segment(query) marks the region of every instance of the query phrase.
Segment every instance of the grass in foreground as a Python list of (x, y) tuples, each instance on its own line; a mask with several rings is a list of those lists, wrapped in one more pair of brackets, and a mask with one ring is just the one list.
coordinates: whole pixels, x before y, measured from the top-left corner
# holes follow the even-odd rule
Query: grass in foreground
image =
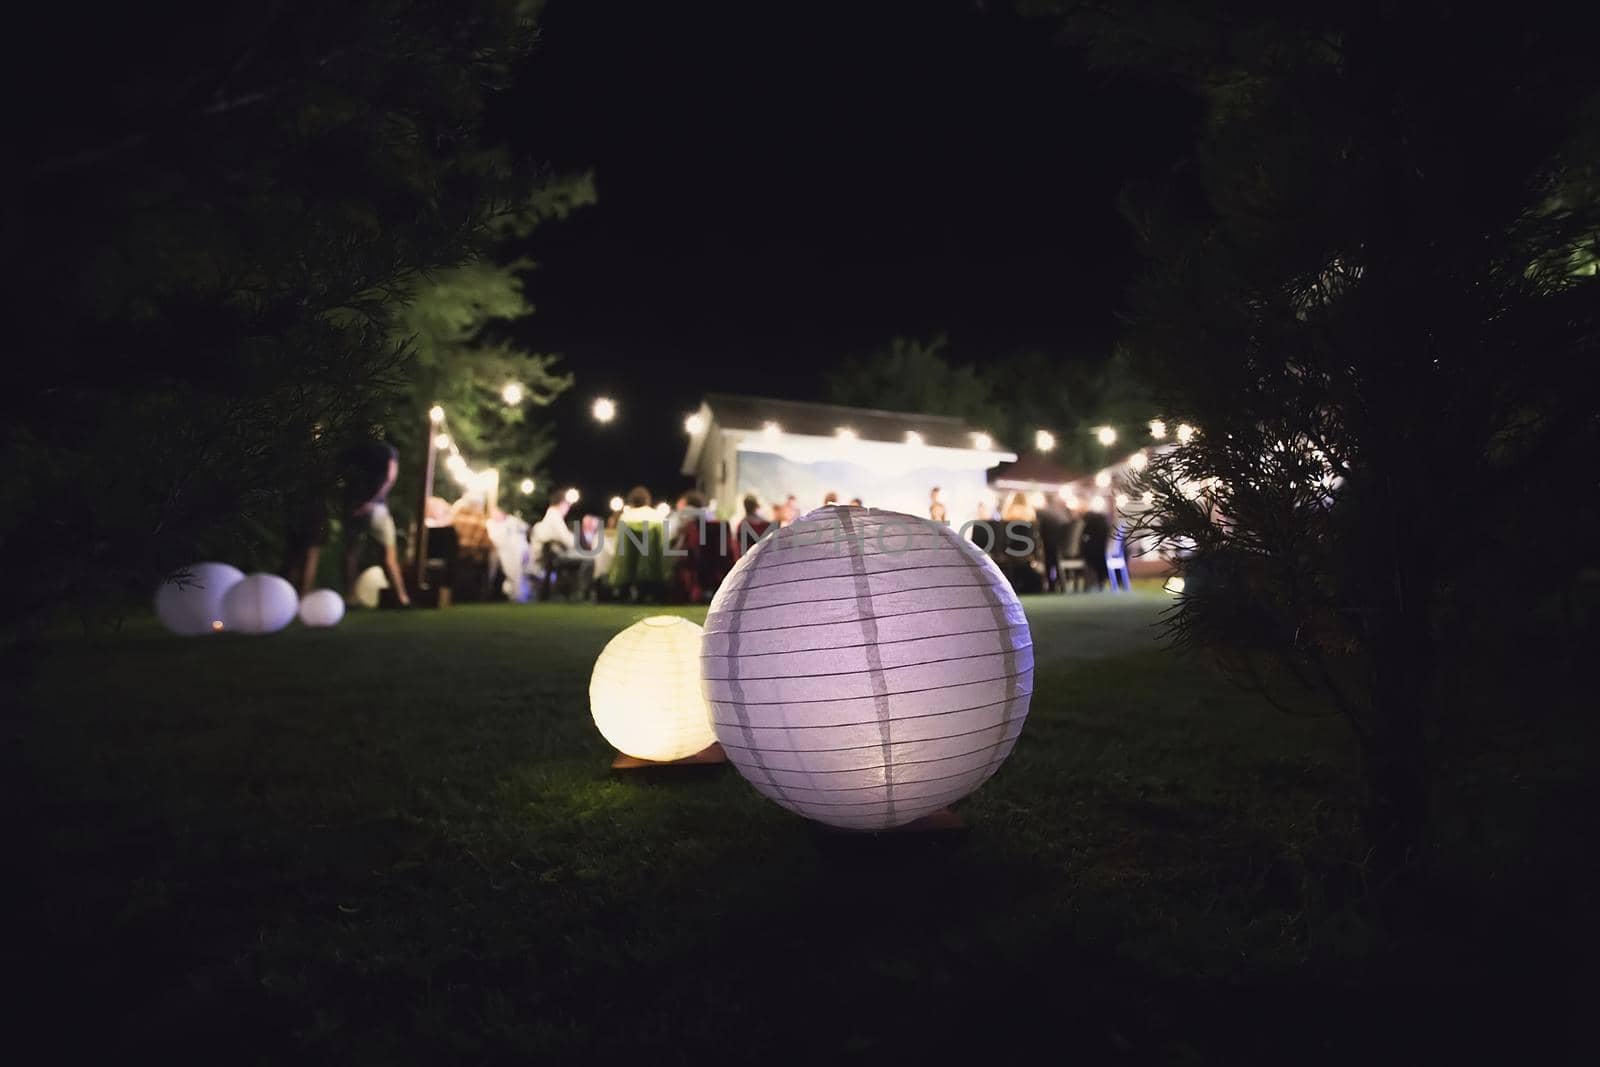
[(833, 837), (761, 799), (732, 771), (678, 782), (616, 777), (586, 709), (587, 672), (605, 640), (647, 610), (553, 605), (354, 615), (336, 631), (194, 642), (172, 639), (143, 623), (104, 644), (65, 640), (52, 646), (21, 742), (24, 770), (13, 783), (27, 857), (20, 889), (32, 896), (18, 963), (61, 1041), (226, 1060), (493, 1061), (544, 1054), (563, 1061), (647, 1051), (673, 1061), (704, 1054), (747, 1061), (1029, 1048), (1188, 1062), (1249, 1058), (1289, 1047), (1312, 1060), (1394, 1046), (1390, 1025), (1431, 1049), (1436, 1010), (1469, 1025), (1484, 989), (1455, 1004), (1423, 1006), (1373, 976), (1385, 950), (1364, 920), (1349, 752), (1337, 721), (1288, 719), (1153, 644), (1157, 595), (1030, 600), (1040, 663), (1030, 720), (1014, 755), (993, 781), (959, 808), (971, 831), (957, 837)]

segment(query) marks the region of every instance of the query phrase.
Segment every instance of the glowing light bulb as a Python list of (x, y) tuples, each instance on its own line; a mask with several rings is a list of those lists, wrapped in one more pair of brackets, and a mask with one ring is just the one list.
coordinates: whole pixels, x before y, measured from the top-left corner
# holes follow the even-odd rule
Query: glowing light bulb
[(1099, 443), (1103, 446), (1109, 446), (1115, 443), (1117, 439), (1117, 433), (1115, 429), (1109, 426), (1103, 426), (1096, 429), (1096, 437)]
[(1122, 509), (1127, 507), (1130, 501), (1129, 497), (1126, 493), (1118, 492), (1114, 498), (1115, 504), (1118, 509)]
[(922, 435), (915, 431), (907, 431), (905, 438), (905, 443), (909, 445), (919, 446), (924, 443)]
[(523, 478), (519, 485), (520, 492), (525, 495), (531, 494), (536, 487), (535, 482), (532, 478)]
[(1148, 463), (1148, 455), (1142, 450), (1131, 455), (1127, 461), (1130, 468), (1137, 471), (1145, 469)]
[(838, 427), (835, 432), (838, 439), (846, 441), (853, 441), (857, 439), (857, 434), (852, 428), (846, 427)]
[(686, 417), (684, 424), (686, 432), (693, 435), (703, 432), (705, 425), (705, 420), (700, 414), (695, 413)]
[(445, 417), (445, 412), (441, 405), (435, 404), (429, 409), (429, 416), (432, 423), (439, 423), (443, 421)]
[(1190, 442), (1195, 432), (1195, 428), (1189, 424), (1185, 423), (1180, 423), (1176, 429), (1176, 436), (1179, 443), (1185, 445)]
[(621, 496), (613, 496), (609, 502), (609, 507), (612, 512), (618, 512), (623, 509), (625, 502)]
[(1096, 474), (1094, 480), (1096, 487), (1101, 488), (1105, 488), (1110, 486), (1112, 481), (1112, 476), (1110, 470), (1102, 470)]
[(1165, 438), (1167, 433), (1167, 427), (1164, 421), (1160, 419), (1153, 419), (1148, 424), (1149, 432), (1152, 438), (1159, 439)]
[(575, 488), (570, 488), (565, 491), (564, 498), (568, 504), (575, 504), (580, 498), (580, 492)]
[(450, 448), (451, 439), (447, 433), (439, 432), (433, 439), (433, 443), (436, 449), (443, 450)]
[(972, 435), (974, 447), (979, 450), (986, 451), (992, 449), (993, 445), (992, 438), (986, 433), (979, 432)]
[(1174, 575), (1167, 580), (1164, 586), (1165, 591), (1171, 594), (1178, 595), (1184, 593), (1185, 581), (1182, 576)]
[(614, 401), (606, 397), (600, 397), (594, 401), (591, 410), (594, 419), (602, 424), (611, 422), (615, 417), (617, 409)]
[(763, 427), (763, 435), (769, 440), (777, 438), (781, 432), (781, 427), (776, 421), (767, 421)]
[(1056, 441), (1054, 435), (1046, 430), (1038, 430), (1035, 435), (1035, 445), (1037, 450), (1043, 452), (1051, 451), (1055, 447)]
[(1104, 496), (1097, 494), (1090, 499), (1089, 504), (1090, 510), (1097, 512), (1104, 512), (1107, 507), (1107, 502)]
[(508, 382), (502, 387), (501, 394), (504, 403), (509, 406), (517, 406), (523, 401), (525, 393), (524, 388), (519, 382)]

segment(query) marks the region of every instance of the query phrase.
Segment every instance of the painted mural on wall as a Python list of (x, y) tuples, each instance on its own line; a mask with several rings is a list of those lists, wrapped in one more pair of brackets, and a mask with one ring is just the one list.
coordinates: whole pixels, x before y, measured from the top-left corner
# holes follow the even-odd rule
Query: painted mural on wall
[(740, 497), (753, 491), (766, 506), (794, 494), (803, 512), (821, 506), (827, 493), (834, 492), (844, 504), (857, 497), (867, 506), (897, 511), (926, 518), (931, 488), (940, 486), (951, 523), (958, 525), (976, 516), (980, 501), (993, 508), (995, 495), (986, 483), (986, 471), (929, 466), (911, 470), (885, 471), (846, 462), (797, 463), (776, 454), (742, 451), (738, 455), (737, 479)]

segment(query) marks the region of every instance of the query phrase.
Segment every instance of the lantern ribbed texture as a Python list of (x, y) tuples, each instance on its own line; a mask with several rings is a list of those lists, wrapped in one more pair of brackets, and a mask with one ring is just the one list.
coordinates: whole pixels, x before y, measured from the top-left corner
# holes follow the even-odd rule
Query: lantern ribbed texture
[(989, 778), (1009, 754), (1025, 720), (1032, 688), (1033, 660), (1030, 631), (1019, 601), (994, 562), (951, 527), (898, 513), (853, 507), (823, 507), (762, 541), (735, 566), (710, 606), (702, 648), (702, 676), (717, 738), (736, 767), (759, 791), (795, 813), (836, 827), (867, 830), (901, 826), (967, 795)]
[(225, 631), (246, 634), (272, 633), (287, 627), (295, 617), (299, 606), (299, 598), (291, 584), (278, 575), (258, 573), (247, 576), (227, 591), (222, 601), (222, 619)]
[(623, 753), (640, 759), (665, 762), (685, 758), (706, 749), (715, 741), (700, 684), (699, 661), (702, 631), (699, 625), (678, 616), (652, 616), (634, 624), (612, 638), (596, 660), (590, 683), (591, 710), (597, 727), (606, 740)]
[(245, 577), (241, 571), (227, 564), (214, 562), (201, 562), (186, 568), (187, 576), (180, 582), (177, 574), (168, 578), (158, 589), (155, 600), (155, 609), (159, 619), (169, 631), (182, 636), (206, 635), (218, 631), (222, 622), (222, 601), (226, 592)]

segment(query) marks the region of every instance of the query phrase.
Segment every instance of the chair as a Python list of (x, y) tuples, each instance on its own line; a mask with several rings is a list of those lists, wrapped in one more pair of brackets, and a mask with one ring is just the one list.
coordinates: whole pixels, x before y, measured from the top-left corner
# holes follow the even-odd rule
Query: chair
[(721, 520), (706, 520), (703, 525), (703, 531), (698, 527), (695, 532), (696, 544), (691, 558), (694, 562), (697, 581), (696, 602), (708, 602), (715, 594), (731, 569), (733, 562), (732, 532), (728, 523)]
[(686, 525), (681, 529), (678, 547), (685, 553), (675, 561), (668, 587), (669, 598), (675, 603), (708, 603), (731, 567), (728, 525), (720, 520), (703, 519)]
[[(1037, 524), (1030, 524), (1026, 535), (1032, 539), (1034, 552), (1024, 557), (1012, 552), (1021, 542), (1012, 539), (1011, 522), (1001, 522), (1000, 539), (990, 553), (1018, 596), (1042, 591), (1047, 581), (1042, 565), (1041, 535)], [(1017, 535), (1022, 535), (1023, 530), (1016, 530)]]
[(539, 546), (538, 557), (539, 581), (535, 599), (542, 601), (550, 601), (556, 593), (559, 583), (558, 559), (560, 552), (555, 542), (546, 541)]
[(608, 581), (618, 598), (628, 595), (635, 599), (659, 597), (666, 581), (664, 529), (661, 523), (632, 522), (619, 525), (616, 551)]

